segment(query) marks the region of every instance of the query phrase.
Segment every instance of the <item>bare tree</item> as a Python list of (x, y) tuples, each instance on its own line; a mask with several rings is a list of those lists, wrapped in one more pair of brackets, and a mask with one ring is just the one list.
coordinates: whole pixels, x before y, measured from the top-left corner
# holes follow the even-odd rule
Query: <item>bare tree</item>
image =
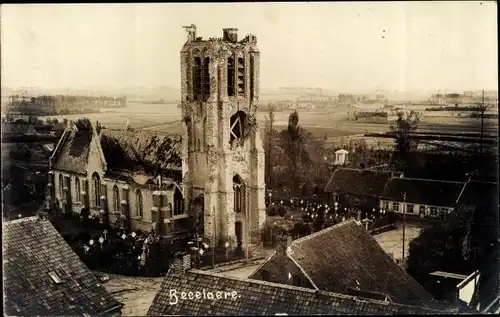
[(483, 150), (483, 144), (484, 124), (484, 116), (487, 110), (490, 106), (491, 105), (485, 104), (485, 102), (484, 89), (482, 92), (482, 103), (478, 105), (478, 107), (480, 114), (481, 123), (480, 140), (480, 156), (482, 156)]
[(276, 106), (269, 103), (268, 108), (268, 116), (266, 117), (265, 136), (264, 145), (266, 153), (266, 174), (265, 174), (267, 186), (272, 188), (273, 182), (273, 176), (272, 178), (273, 170), (273, 156), (272, 152), (275, 144), (275, 135), (276, 133), (274, 129), (274, 121), (275, 121), (274, 117)]

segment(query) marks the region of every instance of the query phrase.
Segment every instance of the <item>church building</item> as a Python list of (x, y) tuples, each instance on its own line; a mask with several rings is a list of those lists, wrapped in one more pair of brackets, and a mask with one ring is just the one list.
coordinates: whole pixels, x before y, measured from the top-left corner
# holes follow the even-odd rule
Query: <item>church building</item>
[(238, 42), (237, 29), (224, 29), (222, 38), (203, 39), (196, 36), (196, 26), (186, 27), (189, 36), (181, 51), (181, 100), (183, 135), (170, 134), (131, 129), (117, 130), (103, 128), (87, 120), (72, 121), (64, 132), (50, 159), (50, 204), (57, 204), (62, 211), (79, 213), (83, 210), (100, 218), (103, 223), (130, 231), (136, 230), (149, 231), (153, 229), (167, 238), (192, 233), (195, 227), (205, 241), (213, 246), (245, 247), (260, 240), (259, 232), (265, 221), (264, 152), (256, 118), (259, 90), (259, 53), (254, 35), (248, 35)]

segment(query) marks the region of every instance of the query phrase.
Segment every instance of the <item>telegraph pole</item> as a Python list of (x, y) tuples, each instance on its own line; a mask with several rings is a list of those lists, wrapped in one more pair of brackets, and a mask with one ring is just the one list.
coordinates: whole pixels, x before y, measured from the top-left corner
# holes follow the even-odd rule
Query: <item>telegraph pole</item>
[(250, 223), (249, 210), (249, 196), (248, 189), (245, 188), (245, 241), (245, 257), (248, 262), (249, 256), (249, 249), (248, 251), (249, 245), (249, 230), (250, 226), (249, 221)]
[(402, 237), (403, 235), (402, 242), (402, 259), (404, 262), (405, 254), (405, 228), (406, 204), (406, 192), (404, 192), (403, 195), (403, 226)]
[(482, 95), (482, 104), (480, 108), (481, 114), (481, 125), (480, 144), (480, 157), (482, 157), (483, 147), (483, 136), (484, 116), (487, 107), (485, 105), (485, 97), (484, 90), (483, 88)]

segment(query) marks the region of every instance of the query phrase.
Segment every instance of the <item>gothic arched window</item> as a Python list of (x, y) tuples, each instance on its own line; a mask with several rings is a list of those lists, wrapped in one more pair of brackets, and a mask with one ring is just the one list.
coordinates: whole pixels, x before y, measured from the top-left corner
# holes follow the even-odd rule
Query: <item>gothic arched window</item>
[(200, 57), (196, 57), (194, 58), (193, 71), (193, 76), (194, 76), (193, 80), (194, 100), (198, 101), (201, 100), (202, 88), (202, 81), (201, 74), (202, 70), (201, 59)]
[(239, 175), (235, 175), (233, 178), (234, 201), (234, 212), (238, 213), (242, 212), (245, 208), (244, 209), (245, 201), (245, 190), (244, 186), (243, 181)]
[(202, 93), (201, 91), (203, 101), (207, 101), (210, 95), (210, 80), (209, 69), (210, 59), (209, 57), (205, 57), (203, 61), (202, 69), (201, 74), (201, 87)]
[(79, 178), (76, 178), (75, 181), (76, 200), (77, 202), (81, 202), (81, 188)]
[(238, 139), (242, 137), (244, 134), (244, 122), (246, 118), (246, 114), (242, 111), (238, 111), (237, 113), (233, 115), (230, 119), (230, 140), (233, 141), (234, 139)]
[(140, 190), (138, 189), (136, 192), (136, 210), (137, 216), (142, 217), (143, 217), (143, 205), (142, 194)]
[(175, 186), (174, 195), (174, 212), (173, 210), (174, 215), (180, 215), (184, 213), (184, 202), (183, 197), (181, 192), (177, 186)]
[(238, 64), (237, 73), (238, 79), (238, 88), (237, 86), (239, 96), (244, 96), (245, 94), (245, 62), (243, 58), (238, 58)]
[(100, 178), (96, 171), (94, 172), (92, 176), (93, 189), (94, 197), (94, 206), (100, 206), (101, 187)]
[(234, 88), (235, 80), (234, 82), (235, 74), (235, 65), (234, 58), (229, 57), (227, 61), (227, 93), (230, 97), (235, 95), (235, 86)]
[(120, 203), (119, 190), (117, 186), (115, 185), (113, 188), (113, 210), (115, 211), (119, 211), (120, 209)]
[(58, 179), (59, 191), (60, 199), (64, 199), (64, 181), (63, 176), (64, 175), (60, 174)]

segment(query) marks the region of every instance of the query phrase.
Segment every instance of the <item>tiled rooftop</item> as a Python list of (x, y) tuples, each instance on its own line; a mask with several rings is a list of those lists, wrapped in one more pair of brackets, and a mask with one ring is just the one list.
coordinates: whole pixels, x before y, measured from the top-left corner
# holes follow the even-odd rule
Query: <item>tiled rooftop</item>
[[(343, 294), (348, 293), (353, 289), (358, 289), (365, 292), (374, 292), (386, 294), (395, 302), (405, 304), (432, 307), (435, 301), (431, 295), (390, 258), (370, 234), (352, 219), (347, 221), (296, 240), (291, 243), (289, 250), (285, 255), (293, 260), (310, 281), (319, 289)], [(257, 270), (251, 277), (263, 279)], [(275, 260), (277, 266), (281, 264)], [(262, 269), (270, 264), (265, 264)], [(272, 276), (269, 280), (274, 281)]]
[(59, 234), (49, 221), (43, 220), (38, 217), (29, 217), (10, 221), (4, 222), (3, 244), (4, 274), (4, 309), (6, 314), (12, 316), (70, 316), (86, 314), (95, 315), (119, 311), (122, 305), (107, 292), (94, 275), (84, 264)]
[(376, 197), (380, 196), (387, 182), (391, 176), (391, 172), (384, 171), (368, 170), (345, 168), (339, 168), (334, 171), (325, 189), (326, 192), (337, 193), (354, 194), (374, 196)]
[[(229, 315), (233, 316), (242, 315), (272, 315), (285, 313), (289, 315), (309, 315), (328, 314), (349, 315), (353, 314), (366, 315), (427, 314), (440, 314), (440, 311), (391, 303), (378, 300), (369, 300), (351, 296), (262, 281), (232, 278), (197, 270), (191, 270), (182, 274), (168, 273), (148, 312), (148, 316), (183, 315)], [(236, 298), (208, 299), (208, 293), (218, 291), (237, 292)], [(201, 299), (182, 300), (180, 292), (197, 292), (201, 292)], [(173, 289), (177, 292), (178, 302), (172, 305), (170, 293)]]
[(381, 199), (384, 199), (396, 201), (403, 201), (403, 193), (406, 193), (406, 202), (434, 206), (439, 206), (454, 207), (457, 199), (462, 191), (464, 184), (463, 182), (446, 181), (425, 179), (405, 178), (391, 178), (387, 183), (386, 187), (381, 195)]

